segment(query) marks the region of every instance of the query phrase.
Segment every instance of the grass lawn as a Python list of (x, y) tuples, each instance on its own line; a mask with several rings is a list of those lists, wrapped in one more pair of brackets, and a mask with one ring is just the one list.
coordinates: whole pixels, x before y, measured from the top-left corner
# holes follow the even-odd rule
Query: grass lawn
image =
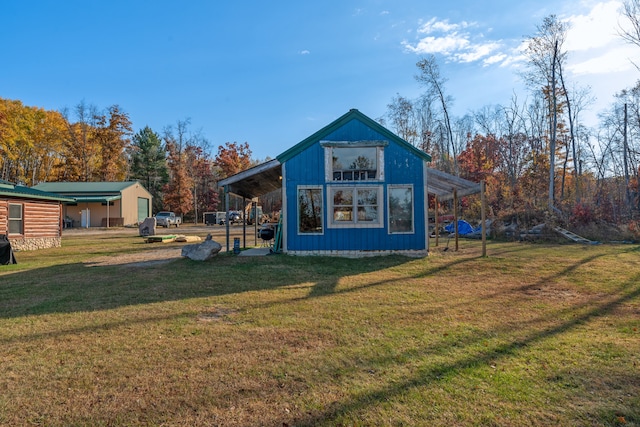
[(434, 250), (427, 259), (414, 259), (396, 256), (360, 259), (285, 256), (239, 257), (224, 254), (204, 264), (181, 258), (164, 264), (94, 264), (96, 258), (159, 249), (134, 236), (65, 236), (62, 248), (17, 253), (19, 264), (0, 268), (0, 425), (91, 426), (256, 426), (531, 426), (640, 426), (640, 247), (636, 245), (556, 245), (489, 242), (487, 259), (480, 256), (479, 242), (462, 240), (460, 252)]

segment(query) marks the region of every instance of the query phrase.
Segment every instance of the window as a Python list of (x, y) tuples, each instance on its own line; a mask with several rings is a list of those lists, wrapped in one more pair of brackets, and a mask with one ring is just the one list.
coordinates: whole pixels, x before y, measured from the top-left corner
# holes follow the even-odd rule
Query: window
[(380, 202), (382, 199), (382, 186), (370, 187), (343, 187), (335, 186), (329, 188), (332, 217), (331, 225), (334, 227), (352, 227), (356, 226), (367, 227), (382, 227), (380, 208)]
[(389, 226), (389, 233), (414, 233), (413, 225), (414, 221), (413, 212), (413, 187), (409, 185), (405, 186), (389, 186), (388, 192)]
[(298, 187), (298, 231), (302, 234), (319, 234), (323, 233), (323, 208), (322, 187)]
[(9, 234), (23, 234), (23, 204), (9, 204), (9, 219), (8, 217), (9, 225)]
[(325, 148), (325, 159), (326, 181), (330, 182), (343, 181), (377, 181), (384, 180), (383, 159), (384, 147), (389, 143), (385, 141), (321, 141), (321, 145)]
[(332, 150), (332, 176), (334, 181), (356, 181), (373, 180), (377, 178), (377, 147), (364, 147), (342, 148), (334, 147)]

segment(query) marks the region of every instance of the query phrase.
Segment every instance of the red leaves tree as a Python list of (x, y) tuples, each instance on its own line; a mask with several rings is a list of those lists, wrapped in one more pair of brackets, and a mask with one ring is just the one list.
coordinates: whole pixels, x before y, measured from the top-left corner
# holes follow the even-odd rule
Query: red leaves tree
[(224, 178), (230, 176), (247, 169), (251, 166), (251, 157), (252, 153), (247, 142), (243, 144), (233, 143), (226, 142), (224, 146), (219, 146), (217, 155), (215, 159), (216, 164), (221, 170)]
[(164, 188), (164, 195), (163, 200), (165, 208), (173, 211), (179, 215), (183, 215), (191, 211), (193, 204), (193, 196), (192, 191), (193, 183), (193, 179), (189, 174), (187, 170), (185, 149), (186, 147), (186, 128), (188, 123), (184, 121), (179, 121), (177, 128), (177, 136), (174, 136), (170, 128), (166, 131), (165, 140), (165, 147), (167, 151), (167, 164), (169, 171), (169, 182)]

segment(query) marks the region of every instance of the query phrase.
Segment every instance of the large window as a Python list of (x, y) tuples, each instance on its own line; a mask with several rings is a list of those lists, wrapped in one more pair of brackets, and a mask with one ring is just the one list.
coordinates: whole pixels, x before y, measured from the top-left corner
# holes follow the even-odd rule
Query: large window
[(388, 217), (389, 223), (389, 233), (411, 233), (414, 231), (413, 186), (405, 185), (407, 186), (389, 186), (388, 191), (388, 205), (389, 213)]
[(348, 227), (360, 226), (365, 227), (378, 227), (382, 226), (382, 214), (381, 210), (382, 192), (382, 186), (369, 187), (350, 187), (334, 186), (329, 188), (332, 217), (331, 225), (335, 227), (345, 226)]
[(325, 157), (326, 181), (330, 182), (349, 181), (379, 181), (384, 180), (383, 158), (384, 148), (388, 143), (384, 141), (324, 141), (320, 143), (325, 149)]
[(299, 233), (310, 234), (319, 234), (323, 233), (323, 210), (322, 187), (298, 187), (298, 229)]
[(8, 220), (9, 224), (9, 234), (23, 234), (23, 204), (9, 204), (9, 216)]
[(332, 150), (332, 175), (334, 181), (356, 181), (373, 180), (377, 179), (377, 147), (340, 148), (334, 147)]

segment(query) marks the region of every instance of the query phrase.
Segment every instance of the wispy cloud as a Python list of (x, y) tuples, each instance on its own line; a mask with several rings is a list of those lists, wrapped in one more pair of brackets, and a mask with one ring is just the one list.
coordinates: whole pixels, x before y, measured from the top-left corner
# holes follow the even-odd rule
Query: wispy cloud
[(620, 11), (622, 5), (621, 1), (610, 0), (595, 4), (588, 13), (572, 15), (564, 19), (569, 25), (565, 47), (569, 53), (569, 61), (567, 69), (575, 74), (586, 75), (607, 74), (613, 72), (621, 72), (633, 69), (633, 65), (631, 61), (638, 58), (638, 48), (625, 43), (619, 34), (622, 26), (629, 25), (621, 16)]
[(309, 55), (310, 53), (310, 51), (305, 49), (306, 50), (302, 50), (298, 53), (301, 55)]
[(442, 54), (450, 61), (461, 63), (467, 63), (479, 61), (483, 61), (484, 65), (490, 65), (505, 59), (508, 54), (499, 52), (503, 47), (501, 41), (486, 40), (482, 34), (473, 34), (472, 29), (478, 26), (478, 23), (465, 21), (453, 23), (448, 20), (440, 20), (434, 17), (419, 27), (416, 32), (418, 36), (414, 42), (405, 41), (401, 42), (406, 51), (418, 54)]

